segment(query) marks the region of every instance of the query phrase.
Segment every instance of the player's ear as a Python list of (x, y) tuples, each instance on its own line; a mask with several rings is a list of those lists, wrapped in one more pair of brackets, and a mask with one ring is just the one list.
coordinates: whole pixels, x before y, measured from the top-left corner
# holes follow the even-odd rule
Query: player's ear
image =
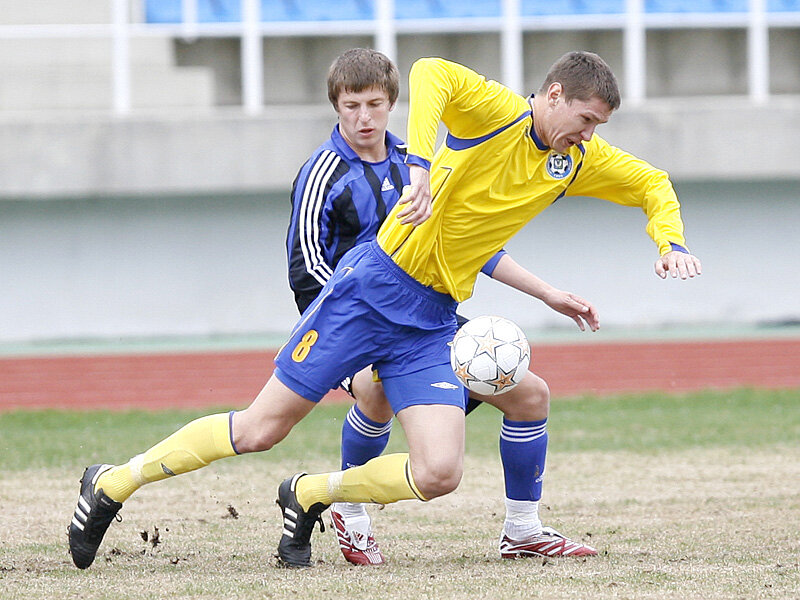
[(552, 82), (548, 88), (546, 96), (548, 101), (548, 103), (551, 107), (555, 106), (561, 97), (563, 90), (562, 85), (558, 82)]

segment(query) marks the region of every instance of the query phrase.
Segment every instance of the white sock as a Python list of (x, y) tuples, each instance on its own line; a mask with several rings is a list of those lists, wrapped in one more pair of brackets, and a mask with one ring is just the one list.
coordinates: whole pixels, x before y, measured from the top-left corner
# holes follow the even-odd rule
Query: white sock
[(363, 550), (367, 545), (368, 538), (371, 532), (371, 522), (364, 503), (338, 502), (333, 504), (331, 508), (342, 515), (344, 519), (345, 528), (349, 533), (354, 546)]
[(538, 501), (525, 501), (513, 500), (505, 498), (506, 510), (506, 516), (503, 529), (505, 534), (510, 538), (516, 541), (523, 541), (540, 534), (542, 530), (542, 524), (539, 518), (538, 511)]
[(349, 518), (355, 518), (365, 516), (368, 514), (364, 503), (340, 502), (332, 503), (331, 509), (342, 514), (346, 523)]

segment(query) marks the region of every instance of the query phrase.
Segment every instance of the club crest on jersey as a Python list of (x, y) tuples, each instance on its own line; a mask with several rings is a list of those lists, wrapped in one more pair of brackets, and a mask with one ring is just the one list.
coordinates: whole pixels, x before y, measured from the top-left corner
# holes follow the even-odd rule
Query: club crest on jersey
[(563, 179), (571, 173), (573, 166), (573, 161), (571, 156), (552, 152), (548, 158), (546, 165), (546, 169), (548, 174), (555, 179)]

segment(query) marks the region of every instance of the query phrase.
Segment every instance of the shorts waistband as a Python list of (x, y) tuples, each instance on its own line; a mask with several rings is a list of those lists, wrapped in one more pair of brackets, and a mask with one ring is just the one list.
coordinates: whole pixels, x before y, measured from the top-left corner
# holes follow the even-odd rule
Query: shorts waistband
[(439, 292), (428, 286), (423, 285), (422, 283), (412, 277), (393, 261), (384, 251), (375, 240), (367, 243), (368, 249), (375, 257), (379, 259), (398, 281), (408, 288), (422, 295), (443, 306), (457, 305), (457, 301), (448, 294)]

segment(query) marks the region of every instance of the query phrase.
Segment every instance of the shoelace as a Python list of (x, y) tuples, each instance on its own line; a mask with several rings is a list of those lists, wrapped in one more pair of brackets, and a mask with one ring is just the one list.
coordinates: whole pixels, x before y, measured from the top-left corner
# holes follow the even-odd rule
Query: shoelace
[(315, 525), (319, 522), (321, 534), (325, 532), (325, 526), (320, 512), (316, 512), (316, 514), (305, 513), (309, 517), (303, 520), (302, 524), (299, 524), (295, 533), (295, 540), (302, 544), (308, 544)]
[(117, 511), (105, 510), (99, 508), (96, 515), (93, 515), (88, 518), (84, 528), (84, 535), (87, 541), (94, 542), (99, 536), (101, 539), (113, 519), (121, 523), (122, 517)]

